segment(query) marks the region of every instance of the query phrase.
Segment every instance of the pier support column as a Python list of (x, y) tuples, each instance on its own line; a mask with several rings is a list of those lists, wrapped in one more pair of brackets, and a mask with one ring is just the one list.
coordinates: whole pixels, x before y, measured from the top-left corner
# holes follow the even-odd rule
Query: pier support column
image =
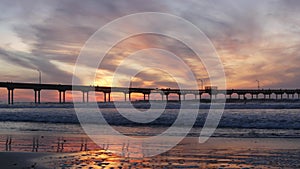
[(131, 93), (129, 93), (129, 101), (131, 101)]
[(41, 102), (41, 91), (39, 89), (38, 94), (38, 104), (42, 103)]
[(66, 96), (65, 92), (67, 91), (63, 91), (63, 103), (67, 102), (66, 101)]
[(124, 93), (124, 99), (125, 103), (127, 100), (126, 95), (128, 94)]
[(89, 100), (89, 92), (87, 91), (82, 91), (82, 101), (83, 103), (87, 102), (88, 104)]
[(111, 92), (109, 92), (108, 95), (108, 102), (111, 102)]
[(106, 102), (106, 92), (104, 92), (103, 95), (103, 101)]
[(59, 91), (59, 103), (65, 103), (66, 99), (65, 98), (66, 94), (65, 96), (65, 91)]
[(34, 101), (36, 105), (37, 102), (37, 90), (34, 90)]
[(82, 102), (85, 103), (85, 93), (86, 92), (82, 91)]
[(178, 98), (180, 102), (181, 100), (181, 95), (182, 94), (178, 93)]
[(40, 104), (40, 90), (38, 89), (34, 89), (34, 103), (36, 104)]
[(89, 100), (89, 92), (86, 92), (87, 95), (86, 96), (87, 98), (86, 99), (88, 104)]
[(40, 92), (42, 91), (38, 90), (38, 104), (42, 103), (41, 102), (41, 96)]
[(62, 103), (62, 94), (60, 90), (59, 93), (59, 103)]
[(8, 89), (8, 104), (14, 104), (14, 89)]
[(166, 101), (168, 101), (169, 100), (169, 96), (168, 95), (170, 94), (166, 94)]
[(10, 89), (8, 89), (8, 104), (11, 104), (10, 100), (11, 101), (10, 97), (11, 96), (10, 92), (11, 94)]
[(12, 88), (11, 93), (11, 104), (14, 104), (14, 90)]
[(143, 96), (144, 102), (146, 99), (146, 94), (144, 92)]

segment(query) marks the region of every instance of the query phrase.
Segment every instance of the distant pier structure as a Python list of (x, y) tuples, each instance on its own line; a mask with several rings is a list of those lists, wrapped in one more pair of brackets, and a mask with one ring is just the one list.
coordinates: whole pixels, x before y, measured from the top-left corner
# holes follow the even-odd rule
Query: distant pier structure
[(136, 88), (114, 87), (88, 86), (76, 85), (47, 84), (29, 83), (20, 83), (4, 82), (0, 82), (0, 88), (6, 88), (8, 94), (7, 98), (8, 100), (7, 104), (14, 104), (14, 90), (17, 89), (34, 90), (34, 102), (38, 104), (41, 103), (41, 90), (54, 90), (58, 91), (58, 103), (66, 103), (66, 91), (78, 91), (82, 92), (82, 102), (89, 102), (89, 92), (103, 92), (103, 102), (111, 102), (111, 93), (114, 92), (124, 93), (124, 101), (131, 101), (131, 93), (139, 93), (144, 95), (143, 100), (150, 100), (150, 95), (154, 93), (160, 94), (162, 100), (169, 100), (169, 94), (176, 94), (179, 101), (186, 100), (186, 95), (194, 95), (194, 99), (202, 99), (204, 95), (208, 95), (210, 99), (221, 97), (218, 95), (223, 95), (223, 98), (229, 99), (233, 99), (233, 95), (237, 96), (236, 100), (237, 99), (259, 99), (259, 95), (261, 95), (261, 99), (283, 99), (283, 95), (285, 95), (287, 99), (300, 99), (300, 89), (220, 89), (207, 87), (204, 89), (185, 89), (183, 90), (166, 88), (168, 89), (146, 88)]

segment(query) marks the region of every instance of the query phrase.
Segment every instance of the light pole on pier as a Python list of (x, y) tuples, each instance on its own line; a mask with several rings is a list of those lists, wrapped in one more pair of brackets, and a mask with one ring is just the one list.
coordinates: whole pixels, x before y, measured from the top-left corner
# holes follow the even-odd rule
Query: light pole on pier
[(202, 79), (197, 79), (201, 81), (201, 88), (203, 91), (204, 81)]
[(133, 82), (133, 78), (130, 78), (130, 81), (129, 88), (132, 88)]
[(37, 70), (39, 74), (39, 84), (41, 84), (42, 78), (42, 74), (40, 70), (38, 68)]
[(257, 88), (260, 89), (260, 81), (258, 80), (256, 80), (257, 84)]

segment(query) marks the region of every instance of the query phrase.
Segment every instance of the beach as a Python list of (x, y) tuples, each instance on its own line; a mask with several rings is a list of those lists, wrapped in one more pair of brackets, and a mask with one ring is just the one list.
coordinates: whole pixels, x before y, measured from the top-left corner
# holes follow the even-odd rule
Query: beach
[[(164, 138), (161, 142), (147, 145), (141, 141), (122, 140), (118, 135), (106, 133), (110, 141), (96, 141), (90, 138), (85, 132), (76, 117), (76, 113), (71, 105), (44, 104), (36, 106), (19, 104), (9, 107), (0, 107), (0, 158), (1, 168), (129, 168), (300, 168), (300, 143), (299, 110), (295, 108), (298, 104), (294, 103), (283, 109), (275, 103), (256, 106), (254, 103), (251, 108), (242, 109), (243, 104), (230, 104), (231, 108), (225, 109), (217, 129), (209, 140), (204, 143), (199, 143), (199, 135), (204, 122), (203, 118), (207, 115), (207, 108), (199, 109), (199, 113), (194, 125), (190, 130), (186, 137), (171, 149), (155, 156), (149, 156), (153, 150), (164, 149), (169, 143), (165, 141), (175, 140), (182, 135), (181, 130), (185, 126), (174, 126), (179, 129)], [(140, 138), (152, 137), (167, 130), (177, 117), (178, 110), (173, 102), (159, 118), (146, 125), (133, 123), (123, 118), (117, 113), (116, 109), (108, 105), (101, 111), (114, 129), (129, 137)], [(130, 111), (124, 103), (123, 107), (130, 116)], [(143, 103), (138, 103), (139, 109), (144, 110)], [(83, 105), (83, 110), (89, 113), (90, 109)]]

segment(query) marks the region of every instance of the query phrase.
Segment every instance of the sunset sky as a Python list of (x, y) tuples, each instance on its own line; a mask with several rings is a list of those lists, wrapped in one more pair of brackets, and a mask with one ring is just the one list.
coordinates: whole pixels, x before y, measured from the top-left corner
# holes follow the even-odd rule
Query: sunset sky
[[(71, 84), (72, 80), (74, 65), (81, 49), (85, 43), (93, 33), (106, 24), (120, 17), (139, 12), (156, 12), (169, 13), (184, 18), (197, 26), (213, 43), (223, 63), (228, 88), (257, 88), (256, 79), (260, 81), (262, 88), (299, 88), (300, 80), (300, 1), (296, 0), (211, 0), (203, 1), (196, 0), (192, 1), (172, 0), (159, 1), (149, 0), (145, 1), (135, 0), (126, 1), (96, 0), (85, 1), (79, 0), (0, 0), (0, 31), (1, 35), (0, 44), (0, 62), (1, 66), (0, 81), (27, 82), (38, 82), (38, 76), (37, 69), (41, 70), (43, 77), (43, 83), (52, 83)], [(113, 73), (120, 62), (128, 55), (139, 50), (156, 47), (165, 49), (175, 53), (185, 61), (193, 54), (185, 46), (173, 39), (151, 35), (130, 37), (113, 48), (101, 64), (95, 82), (83, 81), (85, 85), (110, 85)], [(157, 70), (142, 71), (133, 81), (136, 87), (176, 87), (172, 78), (165, 72)], [(163, 60), (160, 62), (169, 64), (170, 71), (184, 75), (172, 61)], [(199, 74), (203, 79), (207, 79), (207, 73), (202, 65), (197, 66), (195, 74)], [(144, 59), (131, 60), (130, 67), (137, 68)], [(1, 92), (1, 100), (7, 96)], [(119, 80), (118, 85), (124, 86), (123, 82)], [(86, 72), (91, 70), (86, 64)], [(153, 54), (153, 58), (160, 56)], [(122, 77), (127, 78), (126, 73)]]

